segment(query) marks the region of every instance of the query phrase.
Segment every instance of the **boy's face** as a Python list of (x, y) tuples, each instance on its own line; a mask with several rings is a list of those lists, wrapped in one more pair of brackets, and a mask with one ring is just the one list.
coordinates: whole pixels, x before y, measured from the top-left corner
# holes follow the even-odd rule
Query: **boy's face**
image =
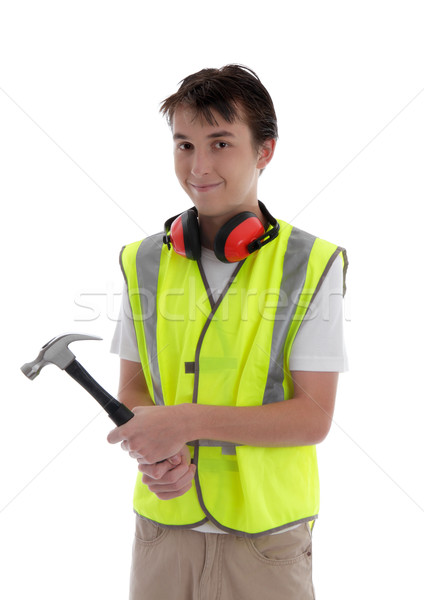
[(275, 140), (269, 140), (258, 152), (253, 146), (250, 128), (244, 122), (237, 120), (233, 123), (228, 123), (217, 113), (212, 111), (218, 125), (209, 125), (201, 116), (194, 121), (192, 109), (181, 105), (176, 110), (173, 120), (174, 152), (175, 172), (181, 185), (193, 202), (200, 215), (228, 219), (237, 213), (257, 207), (257, 183), (260, 170), (271, 160), (275, 144)]

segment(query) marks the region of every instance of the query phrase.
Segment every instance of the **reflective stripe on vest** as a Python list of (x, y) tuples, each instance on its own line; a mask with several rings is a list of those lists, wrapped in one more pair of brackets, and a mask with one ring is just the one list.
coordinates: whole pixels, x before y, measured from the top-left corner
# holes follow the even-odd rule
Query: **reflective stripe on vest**
[(154, 402), (158, 405), (163, 405), (164, 403), (161, 386), (158, 360), (157, 337), (156, 326), (157, 328), (157, 315), (156, 300), (162, 244), (161, 236), (157, 235), (146, 239), (139, 247), (136, 259), (137, 277), (139, 284), (138, 292), (140, 295), (142, 314), (149, 317), (143, 319), (147, 344), (149, 351), (149, 358), (150, 372), (152, 373)]
[(277, 401), (284, 400), (284, 390), (282, 383), (284, 376), (284, 351), (288, 333), (298, 302), (298, 298), (304, 286), (309, 257), (315, 238), (300, 230), (294, 228), (290, 236), (284, 257), (283, 274), (281, 285), (280, 296), (292, 300), (285, 306), (277, 306), (271, 349), (270, 364), (263, 403), (266, 404)]
[[(150, 393), (156, 404), (191, 402), (215, 405), (252, 406), (281, 401), (292, 397), (293, 385), (288, 367), (292, 343), (309, 306), (333, 261), (341, 252), (347, 266), (344, 250), (281, 222), (279, 237), (237, 266), (231, 280), (217, 302), (213, 303), (201, 265), (180, 256), (163, 246), (161, 233), (124, 248), (120, 260), (127, 280), (141, 362)], [(182, 497), (165, 502), (158, 500), (138, 478), (134, 498), (134, 508), (141, 515), (165, 526), (193, 526), (208, 518), (224, 530), (252, 535), (283, 529), (295, 523), (316, 518), (319, 501), (319, 485), (314, 446), (294, 448), (263, 448), (235, 445), (216, 441), (202, 440), (194, 442), (193, 456), (197, 466), (195, 485)]]

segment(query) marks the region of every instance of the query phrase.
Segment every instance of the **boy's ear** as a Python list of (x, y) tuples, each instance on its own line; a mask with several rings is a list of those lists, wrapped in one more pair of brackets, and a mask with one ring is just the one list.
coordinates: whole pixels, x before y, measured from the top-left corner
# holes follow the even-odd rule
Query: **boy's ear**
[(270, 138), (264, 142), (259, 151), (259, 154), (257, 166), (258, 169), (263, 169), (266, 167), (273, 157), (276, 145), (276, 139)]

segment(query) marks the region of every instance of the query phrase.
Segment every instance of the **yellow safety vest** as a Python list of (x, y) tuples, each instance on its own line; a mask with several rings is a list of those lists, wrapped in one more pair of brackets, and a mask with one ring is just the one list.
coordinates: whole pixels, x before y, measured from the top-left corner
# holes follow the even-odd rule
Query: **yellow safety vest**
[[(276, 239), (237, 265), (229, 282), (217, 302), (213, 301), (201, 264), (187, 259), (164, 246), (161, 233), (122, 248), (121, 265), (127, 282), (141, 363), (152, 400), (158, 405), (189, 403), (230, 406), (257, 406), (292, 398), (293, 385), (289, 369), (289, 358), (294, 339), (308, 308), (336, 257), (342, 255), (346, 273), (347, 259), (344, 249), (302, 231), (280, 220), (280, 233)], [(172, 500), (159, 500), (142, 482), (139, 473), (134, 494), (134, 509), (139, 515), (164, 526), (195, 527), (209, 520), (225, 531), (245, 535), (254, 535), (282, 530), (294, 524), (315, 519), (319, 508), (319, 484), (315, 446), (273, 448), (231, 444), (217, 441), (195, 440), (192, 444), (192, 456), (197, 468), (192, 487), (185, 495)]]

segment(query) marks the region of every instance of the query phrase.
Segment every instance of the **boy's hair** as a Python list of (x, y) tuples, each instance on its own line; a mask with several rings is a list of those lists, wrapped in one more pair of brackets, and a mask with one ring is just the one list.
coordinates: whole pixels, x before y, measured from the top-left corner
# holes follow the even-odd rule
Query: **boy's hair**
[(270, 95), (257, 76), (252, 70), (242, 65), (230, 64), (219, 69), (213, 68), (207, 68), (188, 76), (180, 82), (180, 86), (177, 92), (164, 100), (161, 104), (160, 112), (166, 116), (169, 125), (172, 126), (173, 117), (176, 109), (181, 104), (188, 106), (194, 111), (194, 120), (199, 116), (204, 118), (209, 125), (217, 125), (212, 110), (220, 114), (227, 122), (231, 123), (238, 119), (244, 120), (251, 130), (253, 145), (257, 150), (268, 139), (278, 139), (277, 120), (273, 103)]

